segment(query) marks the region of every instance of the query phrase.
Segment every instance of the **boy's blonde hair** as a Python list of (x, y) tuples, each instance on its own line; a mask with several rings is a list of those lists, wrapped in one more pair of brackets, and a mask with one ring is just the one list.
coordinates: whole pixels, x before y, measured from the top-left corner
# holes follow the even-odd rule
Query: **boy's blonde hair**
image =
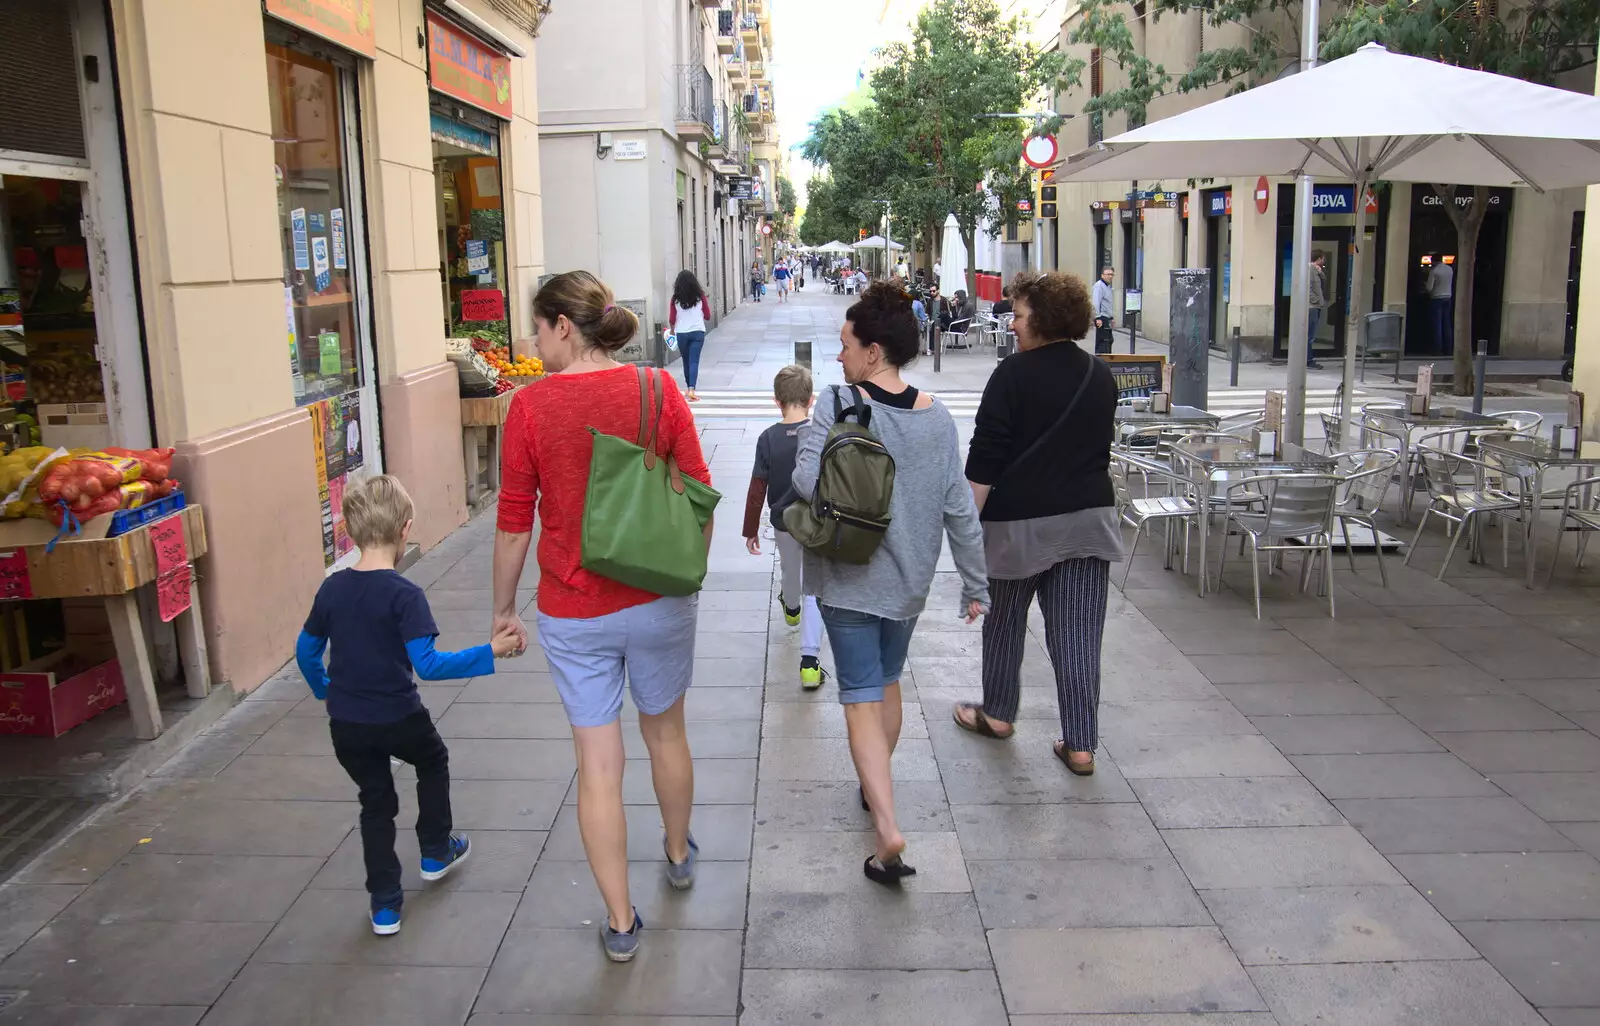
[(353, 485), (344, 495), (342, 508), (347, 531), (353, 542), (364, 549), (376, 546), (399, 547), (405, 524), (414, 518), (414, 502), (397, 478), (387, 475), (377, 475)]
[(813, 381), (811, 373), (804, 367), (797, 365), (788, 365), (777, 373), (774, 380), (774, 396), (778, 403), (785, 407), (809, 407), (813, 396)]

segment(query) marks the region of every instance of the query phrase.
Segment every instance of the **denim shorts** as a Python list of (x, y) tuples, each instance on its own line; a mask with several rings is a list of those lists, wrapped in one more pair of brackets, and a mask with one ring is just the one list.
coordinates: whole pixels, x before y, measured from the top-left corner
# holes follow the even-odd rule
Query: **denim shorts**
[(841, 705), (883, 701), (885, 688), (900, 679), (917, 619), (896, 620), (822, 604), (821, 612), (835, 664)]
[(645, 716), (666, 713), (686, 692), (692, 681), (697, 617), (697, 596), (667, 597), (598, 617), (585, 619), (552, 617), (541, 612), (537, 619), (539, 640), (572, 727), (600, 727), (620, 719), (625, 678), (636, 708)]

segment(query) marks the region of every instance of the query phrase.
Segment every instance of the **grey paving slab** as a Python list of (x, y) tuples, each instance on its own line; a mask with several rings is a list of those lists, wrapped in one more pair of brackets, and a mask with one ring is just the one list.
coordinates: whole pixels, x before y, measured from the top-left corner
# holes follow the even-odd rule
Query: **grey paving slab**
[(702, 659), (733, 659), (762, 657), (766, 651), (766, 640), (764, 634), (720, 631), (713, 633), (702, 631), (697, 636), (695, 648), (696, 657)]
[(1600, 981), (1593, 969), (1600, 961), (1600, 921), (1504, 921), (1500, 922), (1463, 922), (1458, 925), (1464, 935), (1527, 1000), (1538, 1006), (1600, 1007)]
[(1335, 801), (1336, 807), (1384, 854), (1544, 851), (1572, 850), (1572, 842), (1509, 796), (1474, 798), (1426, 798), (1354, 799)]
[(1297, 771), (1265, 737), (1254, 735), (1233, 735), (1222, 737), (1187, 737), (1179, 736), (1143, 739), (1110, 739), (1107, 745), (1122, 775), (1130, 780), (1145, 778), (1297, 776)]
[(1018, 734), (1008, 743), (976, 736), (942, 720), (929, 731), (951, 804), (1026, 804), (1134, 802), (1133, 793), (1108, 752), (1101, 751), (1093, 777), (1072, 776), (1052, 751), (1059, 729), (1041, 730), (1026, 721), (1017, 726)]
[(562, 706), (550, 703), (509, 703), (471, 702), (454, 704), (437, 722), (439, 733), (448, 742), (459, 739), (543, 739), (553, 742), (546, 746), (552, 752), (563, 752), (571, 763), (571, 730)]
[(206, 1012), (205, 1007), (109, 1006), (66, 1005), (46, 1006), (24, 1000), (0, 1012), (0, 1024), (25, 1026), (194, 1026)]
[(1166, 735), (1210, 735), (1253, 734), (1259, 731), (1225, 698), (1194, 701), (1142, 701), (1125, 704), (1102, 703), (1100, 709), (1100, 723), (1102, 731), (1111, 736), (1125, 736), (1142, 738)]
[(1334, 714), (1381, 714), (1393, 711), (1385, 702), (1370, 691), (1355, 683), (1318, 682), (1314, 683), (1279, 683), (1218, 685), (1218, 690), (1242, 713), (1248, 716)]
[(1362, 667), (1352, 672), (1351, 677), (1358, 683), (1380, 697), (1514, 693), (1514, 689), (1496, 676), (1470, 665), (1457, 667)]
[(1574, 726), (1570, 721), (1533, 700), (1519, 695), (1467, 695), (1442, 697), (1407, 696), (1390, 698), (1389, 705), (1423, 729), (1432, 733), (1455, 731), (1540, 731), (1570, 729)]
[(944, 1026), (1006, 1026), (1007, 1016), (993, 972), (924, 970), (913, 973), (877, 970), (751, 970), (744, 971), (740, 1026), (810, 1026), (816, 1022), (833, 1026), (898, 1026), (910, 1022), (937, 1022)]
[(1295, 777), (1265, 777), (1257, 778), (1143, 778), (1133, 782), (1133, 789), (1157, 828), (1308, 826), (1343, 824), (1344, 818), (1308, 781)]
[(312, 857), (180, 855), (139, 852), (129, 853), (83, 893), (66, 913), (69, 918), (105, 922), (169, 921), (180, 922), (274, 922), (281, 918), (323, 866), (323, 859)]
[(252, 960), (271, 963), (486, 967), (492, 962), (516, 908), (504, 893), (490, 892), (425, 890), (407, 895), (404, 907), (404, 928), (392, 937), (375, 937), (367, 920), (370, 899), (364, 890), (327, 891), (315, 890), (306, 892), (273, 929)]
[[(474, 829), (468, 831), (472, 844), (470, 860), (444, 880), (426, 884), (427, 888), (440, 890), (505, 891), (520, 892), (527, 883), (547, 837), (543, 831), (507, 831)], [(365, 873), (359, 831), (352, 831), (312, 880), (310, 887), (323, 890), (343, 890), (364, 888)], [(424, 888), (420, 875), (420, 853), (414, 831), (403, 821), (398, 824), (396, 850), (402, 869), (402, 885), (408, 892)]]
[(1375, 962), (1351, 964), (1253, 967), (1249, 973), (1281, 1023), (1296, 1026), (1369, 1026), (1380, 1023), (1404, 1023), (1408, 1026), (1541, 1026), (1541, 1017), (1493, 967), (1480, 960), (1468, 961)]
[(968, 860), (1123, 858), (1149, 858), (1165, 853), (1165, 846), (1144, 810), (1136, 804), (1111, 804), (1103, 805), (1018, 805), (952, 806), (952, 811), (964, 854)]
[(302, 1026), (337, 1026), (358, 1022), (380, 1022), (390, 1026), (456, 1026), (465, 1022), (485, 975), (481, 968), (404, 967), (373, 965), (289, 965), (253, 962), (235, 979), (205, 1021), (223, 1026), (281, 1026), (287, 1022)]
[(212, 794), (219, 798), (321, 801), (355, 801), (358, 789), (333, 755), (285, 756), (257, 755), (246, 753), (235, 759), (217, 775)]
[(1117, 859), (974, 861), (969, 866), (974, 891), (986, 929), (1169, 926), (1212, 925), (1210, 916), (1170, 854), (1141, 859)]
[(476, 1013), (469, 1018), (467, 1026), (737, 1026), (737, 1019), (733, 1017), (679, 1016), (581, 1015), (534, 1015), (487, 1013)]
[[(700, 862), (693, 889), (679, 892), (667, 884), (662, 863), (633, 862), (629, 867), (630, 898), (650, 930), (743, 930), (749, 884), (749, 867), (746, 862)], [(538, 865), (512, 920), (512, 928), (593, 929), (606, 912), (588, 863), (545, 860)]]
[(1600, 711), (1600, 679), (1574, 680), (1511, 680), (1505, 683), (1556, 712), (1571, 712)]
[(1162, 837), (1194, 886), (1200, 890), (1264, 887), (1306, 887), (1404, 884), (1404, 879), (1368, 842), (1349, 826), (1239, 828), (1162, 831)]
[(1188, 656), (1226, 656), (1263, 655), (1305, 657), (1313, 655), (1313, 650), (1298, 637), (1269, 623), (1269, 629), (1243, 629), (1220, 623), (1215, 629), (1174, 629), (1161, 631), (1179, 651)]
[(215, 1001), (266, 935), (270, 925), (257, 923), (184, 923), (154, 922), (100, 923), (62, 918), (44, 927), (0, 966), (0, 989), (27, 989), (29, 1001), (44, 1004), (89, 1004), (208, 1005)]
[(202, 799), (187, 803), (151, 833), (147, 851), (182, 854), (324, 856), (332, 853), (357, 821), (358, 807), (355, 802), (262, 801)]
[(1261, 1009), (1265, 1005), (1219, 932), (1213, 927), (1163, 927), (1059, 930), (992, 930), (988, 935), (1007, 1008), (1013, 1014), (1069, 1012), (1125, 1013), (1180, 1012), (1195, 1009), (1223, 1011)]
[(600, 958), (597, 930), (518, 929), (510, 931), (479, 997), (475, 1010), (489, 1012), (714, 1016), (736, 1015), (740, 972), (738, 931), (680, 930), (649, 930), (649, 922), (636, 959), (623, 969)]
[(1196, 669), (1214, 684), (1313, 682), (1336, 682), (1350, 680), (1347, 673), (1320, 656), (1292, 657), (1277, 655), (1225, 655), (1221, 656), (1194, 656), (1191, 660)]
[(483, 703), (516, 704), (522, 703), (541, 704), (559, 704), (560, 698), (552, 677), (548, 672), (528, 672), (524, 673), (498, 672), (491, 676), (472, 678), (464, 687), (456, 699), (456, 706)]
[[(758, 685), (702, 688), (691, 687), (684, 697), (684, 714), (686, 720), (715, 720), (719, 721), (760, 720), (762, 716), (763, 688)], [(630, 696), (623, 709), (623, 720), (635, 724), (640, 716)]]
[(1545, 643), (1535, 648), (1519, 649), (1494, 649), (1464, 653), (1468, 660), (1486, 671), (1503, 679), (1555, 679), (1559, 678), (1576, 679), (1591, 678), (1594, 673), (1594, 654), (1576, 646), (1547, 635)]
[(990, 969), (991, 962), (976, 903), (970, 894), (892, 893), (862, 878), (857, 892), (846, 894), (787, 894), (759, 892), (751, 895), (745, 949), (746, 969)]
[(36, 932), (64, 909), (85, 890), (82, 885), (52, 884), (13, 884), (0, 885), (0, 961), (27, 942)]
[(1457, 959), (1475, 958), (1476, 952), (1442, 916), (1409, 886), (1255, 888), (1200, 891), (1200, 897), (1244, 965), (1257, 965)]
[[(153, 772), (151, 776), (204, 779), (215, 777), (259, 738), (257, 734), (234, 732), (207, 732), (195, 738), (171, 760)], [(237, 708), (245, 708), (256, 703), (241, 703)]]
[(288, 716), (278, 722), (247, 749), (247, 753), (258, 755), (331, 756), (333, 752), (326, 719), (309, 716)]
[(762, 683), (765, 675), (765, 655), (735, 658), (707, 658), (704, 653), (697, 652), (693, 673), (693, 687), (750, 686)]
[[(691, 828), (700, 847), (700, 859), (710, 861), (749, 862), (754, 809), (747, 805), (710, 805), (695, 808), (692, 815)], [(659, 809), (654, 805), (626, 807), (628, 826), (628, 855), (630, 860), (657, 861), (666, 859), (662, 847), (662, 829)], [(581, 861), (585, 858), (578, 828), (576, 807), (568, 806), (561, 809), (541, 857), (564, 861)]]
[(1537, 773), (1497, 773), (1490, 775), (1493, 781), (1542, 818), (1550, 822), (1577, 821), (1600, 821), (1600, 772), (1541, 772)]
[(1580, 847), (1591, 855), (1600, 858), (1600, 822), (1584, 823), (1575, 823), (1556, 823), (1557, 828)]
[(452, 781), (451, 790), (452, 815), (455, 827), (464, 830), (523, 831), (543, 831), (551, 828), (569, 785), (568, 780), (495, 780), (461, 779)]
[(1442, 746), (1403, 717), (1396, 714), (1378, 715), (1336, 715), (1307, 716), (1257, 716), (1250, 719), (1272, 743), (1286, 755), (1391, 753), (1441, 751)]
[(1195, 1012), (1142, 1014), (1028, 1015), (1014, 1015), (1010, 1017), (1011, 1026), (1278, 1026), (1278, 1020), (1269, 1012)]
[[(849, 894), (861, 890), (863, 860), (874, 851), (873, 834), (837, 832), (787, 832), (768, 829), (761, 831), (753, 844), (750, 879), (750, 892)], [(915, 893), (967, 893), (973, 890), (956, 832), (936, 833), (905, 832), (907, 848), (903, 859), (918, 870), (917, 875), (903, 881), (902, 890)]]
[(1449, 920), (1535, 920), (1600, 919), (1600, 861), (1582, 852), (1397, 855), (1390, 860)]
[[(698, 758), (694, 760), (695, 781), (694, 798), (696, 805), (735, 804), (749, 805), (755, 801), (757, 763), (756, 759), (720, 759)], [(649, 759), (626, 760), (623, 781), (624, 803), (630, 805), (645, 805), (657, 802)], [(577, 790), (575, 785), (567, 793), (565, 804), (576, 805)]]
[[(762, 780), (824, 781), (835, 780), (855, 781), (857, 777), (847, 740), (842, 738), (768, 738), (762, 746), (760, 776)], [(891, 762), (891, 774), (896, 781), (938, 781), (941, 775), (928, 740), (905, 738), (898, 744)]]
[(145, 835), (145, 825), (125, 823), (108, 823), (97, 820), (90, 825), (80, 828), (18, 870), (11, 879), (11, 883), (89, 885), (137, 845)]
[(1487, 731), (1447, 733), (1439, 738), (1453, 753), (1475, 769), (1486, 774), (1534, 772), (1600, 771), (1600, 738), (1583, 730), (1527, 731), (1495, 729)]
[(1544, 1008), (1540, 1010), (1545, 1019), (1553, 1026), (1600, 1026), (1600, 1007), (1585, 1009)]
[(1297, 755), (1289, 760), (1329, 799), (1354, 798), (1449, 797), (1497, 796), (1504, 793), (1481, 774), (1451, 753), (1397, 753), (1353, 755)]
[[(802, 831), (834, 830), (853, 831), (872, 831), (871, 815), (859, 808), (858, 784), (848, 781), (780, 781), (764, 780), (757, 783), (756, 828), (758, 835), (767, 830)], [(953, 830), (954, 826), (943, 787), (937, 782), (895, 781), (894, 794), (897, 822), (903, 831), (939, 832)]]
[[(843, 706), (834, 701), (808, 702), (796, 701), (768, 701), (762, 717), (762, 737), (767, 738), (848, 738)], [(921, 703), (903, 703), (901, 738), (928, 738), (928, 730)]]

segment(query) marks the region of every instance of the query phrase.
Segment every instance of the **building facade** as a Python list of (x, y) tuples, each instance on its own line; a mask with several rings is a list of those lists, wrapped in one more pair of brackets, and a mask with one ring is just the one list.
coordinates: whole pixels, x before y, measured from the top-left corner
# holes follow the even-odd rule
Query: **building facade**
[(672, 283), (681, 269), (692, 269), (708, 293), (716, 319), (732, 310), (749, 293), (752, 261), (770, 265), (772, 237), (761, 230), (775, 209), (779, 155), (772, 88), (767, 67), (773, 44), (767, 0), (723, 4), (704, 0), (595, 0), (556, 7), (542, 26), (539, 77), (540, 154), (543, 172), (545, 249), (550, 270), (588, 269), (600, 276), (651, 328), (648, 347), (634, 358), (661, 359), (660, 330), (667, 322)]
[(387, 471), (407, 483), (418, 506), (412, 540), (430, 548), (467, 519), (457, 372), (445, 359), (445, 337), (462, 333), (464, 311), (484, 318), (476, 325), (519, 337), (531, 333), (531, 293), (544, 268), (534, 44), (544, 0), (0, 0), (0, 335), (28, 372), (9, 391), (12, 402), (39, 403), (45, 445), (176, 446), (175, 470), (190, 501), (204, 504), (211, 552), (200, 567), (213, 678), (247, 691), (281, 667), (323, 575), (354, 558), (338, 504), (352, 472)]
[[(1170, 270), (1198, 266), (1211, 269), (1214, 345), (1239, 335), (1246, 359), (1282, 358), (1287, 348), (1293, 206), (1292, 178), (1196, 181), (1133, 182), (1060, 184), (1056, 220), (1044, 224), (1043, 264), (1091, 276), (1107, 265), (1115, 268), (1119, 311), (1126, 290), (1139, 290), (1140, 330), (1159, 341), (1167, 338)], [(1478, 245), (1473, 334), (1488, 343), (1491, 355), (1556, 361), (1572, 354), (1576, 332), (1577, 284), (1585, 195), (1582, 189), (1547, 192), (1494, 189)], [(1435, 350), (1425, 285), (1434, 254), (1454, 263), (1457, 234), (1438, 197), (1429, 186), (1393, 183), (1356, 198), (1352, 183), (1318, 179), (1313, 199), (1313, 250), (1327, 254), (1328, 308), (1313, 344), (1318, 357), (1342, 354), (1348, 297), (1353, 283), (1355, 202), (1367, 205), (1365, 244), (1375, 247), (1370, 310), (1402, 313), (1407, 353), (1417, 357)], [(1145, 5), (1131, 3), (1125, 12), (1137, 44), (1149, 58), (1182, 75), (1203, 49), (1245, 44), (1255, 26), (1204, 24), (1200, 13), (1168, 15), (1155, 22), (1139, 15)], [(1079, 112), (1091, 98), (1123, 87), (1124, 71), (1088, 46), (1067, 43), (1078, 13), (1070, 8), (1057, 45), (1088, 63), (1081, 87), (1056, 96), (1056, 111)], [(1060, 151), (1067, 155), (1134, 127), (1119, 113), (1071, 118), (1060, 129)], [(1158, 97), (1147, 113), (1155, 121), (1223, 97), (1227, 85)], [(1593, 70), (1587, 80), (1561, 83), (1586, 92), (1593, 87)], [(1279, 38), (1294, 38), (1293, 26), (1284, 25)]]

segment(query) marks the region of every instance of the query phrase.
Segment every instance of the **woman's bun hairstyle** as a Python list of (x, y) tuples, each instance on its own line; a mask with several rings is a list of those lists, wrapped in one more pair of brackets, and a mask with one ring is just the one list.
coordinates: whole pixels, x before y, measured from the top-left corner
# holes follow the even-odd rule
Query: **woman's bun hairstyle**
[(883, 350), (886, 358), (894, 367), (902, 367), (914, 360), (920, 351), (920, 332), (912, 307), (912, 297), (903, 287), (887, 282), (878, 282), (870, 285), (847, 311), (845, 317), (854, 327), (855, 334), (863, 346), (877, 343)]
[(534, 300), (534, 310), (537, 317), (552, 324), (563, 315), (574, 325), (587, 346), (614, 352), (625, 346), (637, 335), (639, 319), (630, 309), (616, 304), (611, 289), (588, 271), (571, 271), (554, 276), (539, 290)]

